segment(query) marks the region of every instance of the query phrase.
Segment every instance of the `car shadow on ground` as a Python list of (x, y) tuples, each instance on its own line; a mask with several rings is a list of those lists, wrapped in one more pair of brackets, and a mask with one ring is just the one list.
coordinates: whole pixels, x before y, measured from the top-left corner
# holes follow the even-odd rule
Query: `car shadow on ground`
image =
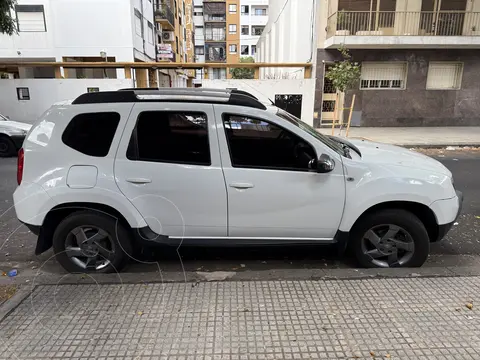
[(164, 271), (227, 271), (256, 270), (283, 269), (339, 268), (352, 267), (356, 265), (355, 261), (347, 254), (340, 256), (335, 246), (283, 246), (230, 247), (208, 247), (186, 246), (177, 247), (165, 246), (156, 248), (146, 249), (135, 255), (136, 261), (132, 261), (126, 270), (131, 272), (146, 271), (148, 267), (159, 267)]

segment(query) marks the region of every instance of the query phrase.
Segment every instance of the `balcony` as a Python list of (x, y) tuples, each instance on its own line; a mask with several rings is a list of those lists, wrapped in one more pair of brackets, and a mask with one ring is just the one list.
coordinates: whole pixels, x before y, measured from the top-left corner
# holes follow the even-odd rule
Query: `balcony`
[(226, 60), (226, 45), (227, 44), (224, 43), (220, 44), (211, 44), (213, 45), (206, 44), (205, 47), (205, 62), (225, 62)]
[[(225, 42), (226, 38), (225, 32), (224, 34), (212, 34), (206, 33), (205, 36), (205, 41), (221, 41)], [(224, 28), (223, 30), (225, 30)]]
[(226, 14), (205, 14), (204, 17), (204, 22), (226, 22)]
[(167, 30), (175, 30), (175, 19), (174, 14), (172, 10), (171, 5), (165, 2), (156, 2), (154, 5), (154, 9), (155, 21), (160, 22), (163, 28)]
[(415, 47), (430, 48), (440, 47), (457, 48), (471, 48), (480, 47), (480, 12), (452, 11), (423, 11), (413, 12), (385, 11), (341, 11), (332, 14), (327, 20), (327, 38), (325, 42), (325, 48), (337, 48), (342, 44), (349, 48)]

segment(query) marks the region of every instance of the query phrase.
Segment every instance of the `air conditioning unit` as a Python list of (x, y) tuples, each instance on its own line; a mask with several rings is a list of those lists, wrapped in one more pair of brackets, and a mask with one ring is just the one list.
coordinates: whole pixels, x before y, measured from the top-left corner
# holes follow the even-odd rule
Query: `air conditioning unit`
[(165, 42), (171, 42), (175, 41), (175, 35), (173, 31), (166, 31), (162, 32), (162, 40)]

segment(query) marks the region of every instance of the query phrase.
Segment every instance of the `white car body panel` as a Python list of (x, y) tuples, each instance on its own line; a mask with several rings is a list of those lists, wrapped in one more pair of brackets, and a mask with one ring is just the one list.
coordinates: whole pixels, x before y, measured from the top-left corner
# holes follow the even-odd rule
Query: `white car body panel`
[[(134, 106), (129, 123), (125, 129), (115, 161), (115, 177), (119, 188), (125, 196), (140, 212), (151, 229), (158, 234), (179, 237), (199, 237), (203, 236), (222, 237), (227, 236), (227, 200), (224, 179), (220, 161), (219, 148), (212, 104), (160, 103), (139, 103)], [(128, 145), (139, 114), (143, 111), (176, 111), (204, 112), (207, 116), (209, 135), (209, 141), (211, 156), (211, 166), (129, 160), (126, 155)], [(140, 184), (130, 183), (128, 179), (146, 179), (151, 182)]]
[[(14, 199), (17, 215), (20, 221), (35, 225), (41, 225), (47, 213), (57, 205), (72, 203), (84, 203), (105, 204), (119, 211), (125, 218), (131, 227), (137, 228), (146, 226), (146, 222), (137, 210), (121, 193), (116, 185), (113, 173), (113, 167), (116, 150), (133, 104), (124, 103), (120, 104), (99, 104), (80, 106), (54, 106), (39, 119), (25, 139), (23, 148), (25, 155), (23, 177), (22, 184), (15, 190)], [(116, 111), (122, 116), (119, 124), (108, 155), (102, 158), (86, 156), (63, 144), (61, 135), (72, 118), (77, 114), (103, 111)], [(72, 165), (88, 165), (95, 166), (98, 170), (98, 175), (95, 187), (85, 190), (68, 187), (67, 180), (68, 172)], [(42, 201), (35, 201), (31, 200), (32, 195), (35, 200), (41, 197)]]
[[(266, 237), (315, 238), (319, 240), (331, 240), (337, 231), (344, 207), (345, 185), (340, 156), (326, 146), (293, 125), (269, 112), (256, 109), (240, 108), (236, 109), (225, 105), (215, 105), (216, 118), (222, 158), (222, 164), (225, 177), (228, 195), (229, 237)], [(276, 124), (307, 140), (314, 148), (318, 156), (325, 153), (333, 157), (337, 165), (331, 173), (323, 174), (312, 172), (288, 171), (268, 169), (236, 168), (232, 166), (222, 119), (223, 113), (248, 116)], [(240, 189), (232, 187), (235, 183), (244, 183), (254, 185), (250, 188)]]

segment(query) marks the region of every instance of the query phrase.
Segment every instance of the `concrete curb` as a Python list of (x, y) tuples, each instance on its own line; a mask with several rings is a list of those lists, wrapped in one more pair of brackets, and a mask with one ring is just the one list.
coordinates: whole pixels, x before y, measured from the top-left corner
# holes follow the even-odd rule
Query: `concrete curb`
[[(186, 272), (145, 272), (89, 275), (83, 274), (42, 274), (35, 276), (17, 276), (15, 282), (24, 286), (29, 290), (22, 289), (6, 303), (16, 301), (21, 302), (35, 286), (42, 285), (89, 284), (127, 284), (150, 283), (180, 283), (184, 282), (193, 283), (213, 281), (262, 281), (285, 280), (353, 280), (379, 278), (404, 278), (480, 276), (480, 266), (457, 266), (412, 268), (370, 269), (340, 268), (336, 269), (281, 269), (259, 270), (196, 272), (192, 271)], [(29, 284), (25, 284), (27, 280)]]
[[(405, 147), (426, 148), (428, 149), (443, 148), (451, 146), (454, 147), (480, 147), (480, 142), (474, 143), (438, 143), (434, 144), (416, 143), (387, 143), (383, 142), (384, 144), (394, 145), (399, 146)], [(351, 139), (355, 139), (382, 143), (382, 142), (374, 139), (363, 137), (348, 137)]]
[(15, 294), (9, 299), (0, 305), (0, 322), (6, 317), (19, 305), (32, 293), (33, 288), (31, 287), (26, 287), (24, 288), (19, 288)]

